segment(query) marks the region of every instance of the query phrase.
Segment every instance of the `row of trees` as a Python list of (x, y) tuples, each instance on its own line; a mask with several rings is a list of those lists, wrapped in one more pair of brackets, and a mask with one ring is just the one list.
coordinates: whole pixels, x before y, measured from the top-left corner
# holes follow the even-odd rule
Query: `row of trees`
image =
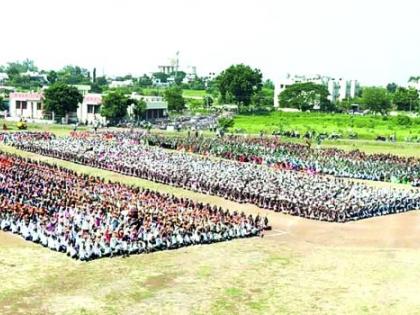
[[(207, 78), (197, 76), (187, 84), (182, 82), (187, 75), (182, 70), (172, 74), (166, 74), (161, 72), (157, 72), (149, 76), (145, 74), (137, 78), (130, 75), (115, 78), (118, 80), (133, 80), (133, 86), (126, 89), (126, 93), (135, 91), (140, 93), (142, 88), (148, 88), (152, 87), (155, 80), (166, 83), (170, 77), (174, 78), (174, 83), (170, 88), (168, 93), (163, 92), (164, 96), (172, 99), (179, 89), (207, 90), (208, 94), (212, 95), (212, 98), (224, 103), (234, 103), (240, 105), (247, 106), (251, 104), (258, 106), (263, 106), (272, 105), (272, 101), (274, 94), (274, 87), (271, 81), (267, 81), (263, 84), (261, 71), (242, 64), (238, 65), (233, 65), (221, 73), (216, 79), (212, 81)], [(33, 60), (28, 59), (21, 62), (15, 62), (9, 63), (5, 66), (0, 66), (0, 72), (6, 72), (9, 78), (7, 83), (21, 89), (37, 89), (45, 85), (59, 82), (71, 85), (77, 85), (81, 84), (90, 85), (92, 92), (100, 93), (109, 89), (107, 80), (104, 76), (96, 77), (96, 68), (91, 72), (84, 68), (78, 66), (68, 65), (57, 71), (53, 70), (49, 71), (40, 70), (35, 64)], [(37, 72), (41, 76), (33, 77), (24, 74), (28, 72)], [(177, 100), (174, 106), (177, 110), (182, 102), (181, 101)], [(208, 99), (205, 104), (209, 104)]]
[[(336, 103), (329, 102), (329, 93), (326, 86), (309, 82), (305, 83), (297, 83), (285, 89), (279, 96), (280, 106), (295, 108), (305, 111), (309, 110), (332, 111), (344, 111), (352, 108), (356, 104), (373, 112), (384, 114), (388, 113), (393, 107), (398, 110), (419, 110), (419, 96), (417, 90), (399, 87), (394, 83), (388, 84), (387, 88), (373, 87), (364, 88), (360, 96), (354, 99), (346, 99)], [(207, 94), (203, 100), (195, 100), (205, 107), (211, 106), (216, 98), (221, 103), (237, 104), (243, 109), (272, 107), (274, 92), (274, 84), (268, 80), (263, 83), (263, 76), (260, 70), (243, 64), (231, 65), (212, 81), (207, 81), (203, 78), (198, 77), (190, 84), (198, 88), (207, 90)], [(53, 90), (64, 85), (90, 84), (93, 92), (100, 93), (106, 91), (108, 95), (127, 95), (134, 91), (141, 93), (141, 89), (152, 86), (153, 80), (158, 79), (162, 82), (167, 82), (169, 75), (160, 72), (154, 73), (151, 77), (144, 75), (138, 78), (128, 75), (116, 79), (121, 80), (132, 80), (135, 86), (130, 88), (124, 88), (113, 91), (108, 91), (108, 83), (105, 77), (97, 77), (95, 68), (91, 74), (87, 69), (76, 66), (67, 66), (58, 71), (40, 72), (44, 73)], [(168, 101), (169, 110), (180, 111), (186, 109), (186, 101), (183, 97), (182, 89), (186, 89), (183, 79), (187, 76), (185, 72), (179, 71), (171, 75), (174, 79), (174, 84), (167, 88), (156, 91)], [(22, 62), (9, 63), (6, 67), (0, 67), (0, 71), (5, 71), (9, 76), (9, 82), (18, 83), (28, 78), (24, 73), (38, 70), (33, 61), (27, 59)], [(63, 100), (60, 110), (54, 111), (62, 114), (67, 111), (66, 99), (62, 94)], [(104, 106), (104, 117), (112, 116)], [(111, 112), (118, 114), (119, 110), (115, 107)], [(73, 97), (74, 92), (69, 91), (68, 97)], [(414, 76), (411, 80), (419, 79)], [(51, 105), (52, 108), (57, 105)]]
[(325, 112), (340, 111), (348, 111), (355, 107), (363, 109), (367, 109), (374, 113), (385, 115), (394, 107), (396, 110), (407, 111), (418, 111), (420, 104), (418, 91), (416, 89), (399, 87), (389, 86), (387, 88), (377, 87), (367, 87), (362, 89), (361, 96), (351, 99), (345, 99), (334, 104), (328, 99), (329, 93), (327, 87), (323, 85), (319, 85), (311, 82), (297, 83), (286, 88), (279, 96), (279, 104), (281, 107), (294, 108), (304, 111), (320, 110)]
[[(109, 87), (107, 79), (103, 76), (96, 77), (96, 69), (93, 69), (92, 73), (85, 68), (72, 65), (68, 65), (59, 70), (49, 70), (51, 71), (40, 70), (35, 64), (33, 60), (26, 59), (22, 61), (11, 62), (4, 66), (0, 66), (0, 72), (7, 73), (9, 78), (6, 83), (21, 89), (37, 89), (47, 84), (52, 84), (56, 82), (62, 82), (71, 85), (78, 85), (80, 84), (91, 85), (92, 91), (99, 93), (108, 89)], [(154, 80), (158, 80), (163, 83), (166, 83), (170, 77), (174, 77), (175, 84), (185, 89), (206, 89), (206, 82), (205, 78), (196, 76), (190, 83), (182, 83), (187, 74), (181, 70), (177, 72), (170, 74), (159, 72), (154, 73), (150, 76), (145, 74), (139, 77), (135, 77), (131, 75), (120, 76), (115, 78), (118, 81), (129, 80), (133, 81), (134, 88), (148, 88), (154, 86)], [(24, 74), (28, 72), (35, 72), (41, 75), (35, 77)]]

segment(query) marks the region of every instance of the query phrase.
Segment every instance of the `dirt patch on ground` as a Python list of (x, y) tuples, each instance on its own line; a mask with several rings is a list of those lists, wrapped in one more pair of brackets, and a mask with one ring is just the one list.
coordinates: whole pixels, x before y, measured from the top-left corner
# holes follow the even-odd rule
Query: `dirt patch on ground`
[(170, 286), (173, 282), (176, 277), (176, 275), (172, 274), (163, 274), (156, 276), (152, 276), (146, 279), (144, 283), (145, 287), (149, 288), (153, 290), (154, 290)]

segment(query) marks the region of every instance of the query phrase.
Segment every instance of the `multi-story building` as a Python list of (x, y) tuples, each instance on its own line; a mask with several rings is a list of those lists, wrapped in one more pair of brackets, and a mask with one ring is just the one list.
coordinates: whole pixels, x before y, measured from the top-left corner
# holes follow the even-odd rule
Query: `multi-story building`
[(78, 121), (83, 123), (90, 124), (97, 121), (100, 122), (105, 122), (105, 118), (100, 115), (100, 109), (102, 102), (102, 95), (95, 93), (89, 93), (84, 96), (83, 101), (78, 107), (77, 112), (77, 117)]
[(275, 84), (274, 103), (274, 107), (279, 107), (279, 94), (284, 91), (288, 87), (297, 83), (311, 82), (317, 84), (326, 86), (328, 90), (329, 94), (328, 99), (334, 103), (348, 98), (352, 98), (356, 97), (360, 88), (359, 84), (357, 80), (345, 80), (341, 78), (337, 80), (328, 76), (314, 75), (307, 76), (303, 75), (297, 75), (291, 76), (289, 73), (285, 78), (279, 81)]

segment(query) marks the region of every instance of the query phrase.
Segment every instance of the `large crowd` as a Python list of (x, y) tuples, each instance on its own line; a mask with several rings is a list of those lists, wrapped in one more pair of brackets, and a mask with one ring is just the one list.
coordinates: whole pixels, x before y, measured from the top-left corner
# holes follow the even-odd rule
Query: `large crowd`
[(308, 218), (334, 222), (343, 222), (399, 212), (403, 212), (420, 208), (420, 190), (415, 188), (411, 189), (379, 188), (362, 183), (335, 177), (305, 172), (298, 172), (284, 168), (273, 169), (253, 163), (242, 163), (238, 161), (226, 159), (218, 159), (192, 154), (182, 151), (172, 151), (156, 146), (149, 146), (150, 137), (144, 137), (143, 134), (116, 132), (117, 133), (81, 134), (63, 138), (33, 139), (11, 137), (8, 141), (17, 148), (82, 164), (114, 171), (200, 192), (219, 196), (239, 202), (248, 202), (264, 208)]
[(205, 244), (233, 239), (258, 235), (269, 225), (266, 217), (246, 215), (238, 212), (230, 212), (221, 208), (136, 187), (130, 187), (122, 184), (108, 182), (102, 179), (78, 174), (70, 170), (0, 152), (0, 229), (21, 235), (25, 239), (42, 245), (56, 251), (66, 253), (70, 257), (84, 261), (107, 256), (136, 254), (168, 249), (174, 249), (184, 246), (199, 244)]
[(186, 151), (206, 155), (210, 155), (239, 161), (256, 163), (283, 169), (320, 173), (340, 177), (410, 184), (414, 186), (420, 186), (420, 159), (413, 157), (402, 157), (390, 154), (368, 154), (359, 150), (347, 151), (334, 148), (317, 148), (310, 145), (286, 142), (281, 141), (279, 137), (248, 137), (244, 136), (204, 137), (166, 136), (160, 135), (147, 135), (149, 144), (166, 148)]

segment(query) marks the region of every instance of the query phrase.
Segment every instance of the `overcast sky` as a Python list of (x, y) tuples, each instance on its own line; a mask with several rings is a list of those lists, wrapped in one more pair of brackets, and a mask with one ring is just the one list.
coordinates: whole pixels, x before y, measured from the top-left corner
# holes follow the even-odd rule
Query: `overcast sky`
[(411, 75), (420, 75), (420, 26), (419, 21), (420, 1), (416, 0), (282, 0), (155, 0), (151, 1), (123, 0), (2, 0), (0, 6), (0, 64), (27, 58), (34, 60), (39, 67), (47, 69), (58, 69), (67, 64), (75, 64), (91, 69), (96, 66), (98, 74), (118, 75), (129, 73), (134, 75), (157, 71), (157, 65), (166, 63), (180, 50), (180, 66), (195, 65), (199, 73), (218, 72), (235, 63), (245, 63), (261, 69), (265, 77), (275, 80), (289, 73), (306, 74), (319, 73), (339, 78), (356, 79), (367, 85), (379, 85), (394, 81), (403, 85)]

